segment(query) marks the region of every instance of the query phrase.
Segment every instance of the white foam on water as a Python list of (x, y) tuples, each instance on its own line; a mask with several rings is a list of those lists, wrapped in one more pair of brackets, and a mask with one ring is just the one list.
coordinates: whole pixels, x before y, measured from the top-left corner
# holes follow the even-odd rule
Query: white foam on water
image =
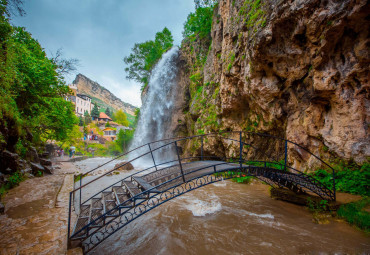
[(191, 201), (189, 201), (189, 203), (185, 205), (185, 208), (192, 212), (193, 215), (199, 217), (200, 217), (204, 216), (208, 214), (212, 214), (216, 212), (221, 210), (222, 206), (220, 202), (218, 201), (210, 201), (212, 202), (203, 201), (198, 199), (194, 199)]
[(225, 187), (227, 184), (227, 182), (223, 180), (223, 181), (218, 182), (211, 184), (217, 187)]
[(273, 215), (269, 213), (265, 214), (258, 214), (246, 211), (245, 210), (245, 214), (249, 215), (250, 216), (254, 216), (260, 218), (274, 219), (274, 216)]

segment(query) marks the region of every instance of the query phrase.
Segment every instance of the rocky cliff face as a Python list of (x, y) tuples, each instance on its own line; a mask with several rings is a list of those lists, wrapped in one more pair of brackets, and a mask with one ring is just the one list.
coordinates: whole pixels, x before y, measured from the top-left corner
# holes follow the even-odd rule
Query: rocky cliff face
[(136, 107), (135, 107), (130, 104), (124, 102), (120, 99), (115, 96), (115, 95), (105, 88), (97, 83), (91, 80), (87, 77), (81, 74), (78, 74), (72, 84), (76, 84), (78, 89), (78, 93), (85, 94), (98, 99), (102, 101), (107, 105), (116, 110), (122, 109), (123, 111), (132, 115), (135, 115), (135, 111)]
[[(214, 14), (210, 44), (202, 45), (202, 40), (182, 43), (181, 54), (187, 65), (181, 85), (189, 96), (183, 105), (184, 114), (180, 118), (185, 119), (188, 135), (224, 130), (243, 130), (274, 134), (300, 144), (325, 159), (337, 157), (347, 160), (353, 159), (359, 164), (370, 158), (370, 142), (369, 131), (370, 115), (369, 86), (370, 43), (369, 39), (370, 7), (366, 0), (265, 0), (261, 1), (247, 0), (220, 0)], [(314, 159), (292, 146), (289, 150), (289, 160), (294, 167), (300, 167), (301, 162), (306, 162), (314, 168)], [(228, 152), (216, 151), (211, 146), (207, 149), (210, 154), (220, 154)], [(202, 54), (206, 56), (204, 65), (196, 62)]]

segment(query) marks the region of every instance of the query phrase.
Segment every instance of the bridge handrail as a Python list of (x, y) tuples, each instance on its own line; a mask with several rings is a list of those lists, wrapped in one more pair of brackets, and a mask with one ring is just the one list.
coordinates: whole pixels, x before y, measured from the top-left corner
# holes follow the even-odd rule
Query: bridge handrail
[[(152, 187), (151, 188), (140, 193), (122, 202), (92, 221), (84, 227), (74, 234), (75, 235), (81, 232), (90, 226), (93, 225), (101, 219), (108, 215), (112, 212), (128, 202), (133, 201), (137, 198), (143, 195), (152, 193), (149, 191), (157, 189), (162, 186), (165, 186), (165, 184), (173, 182), (175, 180), (183, 177), (179, 175), (162, 183)], [(317, 180), (313, 177), (305, 174), (299, 170), (295, 169), (289, 166), (287, 167), (301, 174), (299, 176), (308, 177), (310, 182), (312, 183), (312, 179), (316, 181), (321, 186), (325, 187), (327, 189), (322, 190), (327, 196), (332, 197), (332, 193), (330, 189), (329, 189), (323, 184)], [(223, 162), (201, 167), (189, 172), (184, 173), (185, 176), (211, 167), (216, 167), (220, 165), (225, 165), (232, 164), (232, 162)], [(285, 166), (278, 162), (254, 161), (256, 160), (250, 161), (245, 161), (244, 159), (244, 163), (254, 162), (265, 163), (272, 163), (278, 165)], [(128, 176), (121, 180), (115, 183), (116, 184), (131, 177), (132, 178), (136, 173), (135, 174)], [(223, 172), (230, 171), (230, 169), (224, 169), (221, 171), (216, 171), (215, 173), (219, 172)], [(96, 194), (96, 195), (115, 185), (113, 183), (112, 185), (103, 190)], [(290, 172), (285, 172), (288, 174), (293, 174)], [(234, 167), (232, 170), (237, 172)], [(275, 169), (281, 171), (283, 169)], [(260, 166), (253, 166), (256, 167), (262, 167)], [(200, 175), (195, 178), (201, 177)], [(173, 188), (172, 186), (167, 189)], [(329, 193), (325, 192), (329, 190)], [(249, 165), (246, 166), (250, 167)], [(235, 161), (238, 162), (238, 160)]]
[[(180, 141), (189, 140), (197, 137), (214, 136), (219, 135), (225, 133), (236, 133), (245, 132), (258, 135), (264, 135), (262, 134), (244, 131), (223, 131), (225, 132), (217, 133), (213, 133), (200, 135), (196, 135), (188, 137), (170, 138), (159, 140), (142, 145), (118, 156), (93, 169), (92, 169), (85, 173), (81, 173), (80, 175), (86, 175), (111, 162), (117, 159), (127, 155), (132, 152), (139, 149), (151, 144), (164, 141), (176, 139), (178, 140), (176, 140), (151, 150), (151, 151), (144, 153), (129, 161), (127, 161), (122, 165), (111, 170), (84, 184), (72, 190), (71, 192), (75, 192), (95, 181), (111, 173), (119, 168), (128, 164), (142, 157), (162, 148)], [(230, 138), (226, 138), (228, 137), (222, 139), (231, 140), (236, 142), (240, 142), (241, 141), (237, 140)], [(247, 145), (251, 146), (256, 149), (253, 145), (249, 144), (246, 143), (242, 141), (243, 145)], [(274, 138), (278, 138), (273, 136), (268, 136)], [(280, 138), (278, 139), (283, 140), (285, 140)]]
[[(222, 131), (224, 132), (195, 135), (188, 137), (167, 138), (151, 142), (140, 146), (122, 154), (112, 159), (97, 167), (92, 169), (85, 173), (80, 173), (80, 187), (73, 189), (70, 193), (70, 198), (72, 198), (72, 194), (80, 190), (80, 206), (84, 204), (91, 199), (105, 190), (126, 179), (132, 178), (134, 176), (150, 169), (155, 168), (158, 166), (166, 164), (180, 160), (186, 160), (187, 158), (180, 158), (163, 163), (159, 164), (154, 163), (154, 165), (133, 174), (132, 174), (109, 186), (100, 191), (81, 203), (81, 190), (88, 185), (100, 179), (116, 170), (121, 167), (155, 151), (167, 146), (174, 144), (177, 146), (177, 142), (188, 140), (201, 137), (203, 141), (203, 137), (214, 137), (219, 138), (219, 136), (223, 136), (225, 134), (231, 134), (240, 133), (240, 139), (238, 140), (232, 138), (226, 137), (221, 137), (221, 139), (229, 140), (240, 143), (240, 145), (244, 147), (246, 145), (251, 146), (255, 150), (259, 150), (251, 144), (242, 141), (242, 134), (255, 135), (262, 137), (268, 137), (276, 139), (281, 141), (285, 141), (285, 163), (283, 166), (287, 167), (301, 173), (305, 176), (302, 172), (287, 165), (287, 156), (288, 142), (300, 148), (305, 151), (328, 167), (333, 171), (333, 188), (334, 200), (336, 195), (335, 192), (335, 172), (333, 168), (327, 163), (304, 147), (296, 143), (286, 139), (271, 135), (247, 131)], [(86, 183), (82, 185), (82, 180), (83, 176), (88, 174), (111, 162), (129, 154), (141, 148), (144, 148), (145, 146), (149, 147), (150, 151), (142, 154), (109, 171)], [(173, 140), (170, 142), (155, 148), (152, 151), (150, 145), (160, 142), (168, 141)], [(331, 191), (331, 190), (311, 176), (309, 178), (314, 180), (322, 186)], [(265, 153), (264, 153), (269, 159), (271, 157)], [(239, 163), (241, 164), (241, 157), (240, 155)], [(202, 143), (202, 154), (203, 152), (203, 142)], [(71, 209), (71, 200), (70, 202), (70, 211)], [(203, 154), (201, 157), (204, 158)], [(176, 165), (172, 165), (171, 167)]]

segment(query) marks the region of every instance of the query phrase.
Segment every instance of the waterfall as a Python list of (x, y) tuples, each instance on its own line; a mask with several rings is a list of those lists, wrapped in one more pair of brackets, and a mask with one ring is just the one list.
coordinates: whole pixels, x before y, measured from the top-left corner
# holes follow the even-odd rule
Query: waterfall
[[(175, 96), (177, 88), (176, 83), (177, 71), (176, 60), (179, 52), (178, 47), (173, 47), (164, 54), (153, 70), (151, 74), (148, 86), (148, 90), (143, 100), (143, 104), (140, 111), (140, 115), (130, 150), (138, 147), (144, 144), (154, 141), (172, 137), (174, 135), (168, 130), (171, 123)], [(167, 146), (160, 150), (156, 150), (153, 155), (157, 164), (170, 161), (170, 160), (174, 159), (174, 146)], [(149, 154), (141, 160), (134, 161), (135, 165), (138, 161), (142, 165), (153, 165), (153, 158)], [(135, 153), (129, 158), (133, 158), (149, 151), (149, 147), (145, 146), (143, 149), (135, 151)], [(153, 150), (166, 143), (157, 143), (152, 145)]]

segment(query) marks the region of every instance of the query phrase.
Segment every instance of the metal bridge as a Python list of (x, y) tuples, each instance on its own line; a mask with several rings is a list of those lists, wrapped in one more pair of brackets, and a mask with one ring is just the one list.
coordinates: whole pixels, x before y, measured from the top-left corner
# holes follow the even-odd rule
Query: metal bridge
[[(334, 170), (326, 163), (303, 147), (288, 140), (269, 135), (250, 132), (225, 132), (181, 138), (173, 138), (149, 143), (130, 151), (83, 174), (76, 176), (75, 182), (80, 185), (70, 193), (68, 228), (68, 247), (82, 246), (86, 254), (117, 231), (147, 212), (166, 202), (183, 194), (206, 185), (227, 179), (246, 176), (253, 176), (272, 186), (289, 189), (297, 193), (309, 193), (320, 197), (326, 200), (335, 201), (335, 181)], [(122, 179), (109, 182), (112, 178), (109, 177), (116, 168), (109, 171), (83, 184), (83, 177), (99, 169), (112, 161), (124, 158), (132, 158), (126, 164), (146, 158), (151, 160), (152, 165)], [(303, 169), (299, 170), (292, 167), (289, 156), (314, 159), (317, 165), (324, 166), (333, 171), (333, 191), (328, 188), (311, 176), (304, 173)], [(88, 189), (96, 191), (97, 183), (103, 181), (110, 184), (92, 195), (87, 191)], [(159, 162), (160, 158), (165, 158), (169, 156), (167, 162)]]

